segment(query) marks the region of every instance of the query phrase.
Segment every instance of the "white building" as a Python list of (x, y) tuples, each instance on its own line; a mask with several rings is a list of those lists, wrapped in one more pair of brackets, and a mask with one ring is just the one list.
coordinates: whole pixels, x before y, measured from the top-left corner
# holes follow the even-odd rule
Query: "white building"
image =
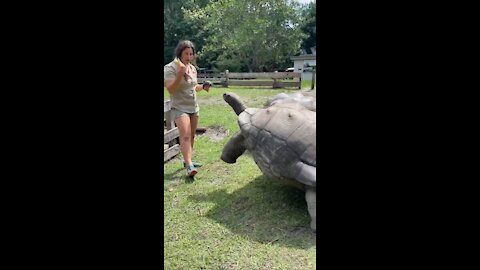
[(308, 66), (311, 65), (316, 66), (316, 55), (315, 46), (310, 49), (312, 50), (312, 54), (302, 54), (298, 56), (294, 56), (290, 58), (294, 63), (294, 72), (301, 72), (302, 74), (302, 80), (311, 80), (312, 78), (312, 71), (311, 73), (312, 68)]

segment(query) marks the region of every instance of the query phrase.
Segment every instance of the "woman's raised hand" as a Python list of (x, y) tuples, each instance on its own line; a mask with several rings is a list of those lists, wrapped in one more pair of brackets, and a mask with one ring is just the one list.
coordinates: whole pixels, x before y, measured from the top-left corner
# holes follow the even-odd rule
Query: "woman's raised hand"
[(175, 62), (179, 67), (179, 68), (177, 72), (180, 75), (184, 75), (186, 72), (186, 66), (177, 58), (176, 57)]

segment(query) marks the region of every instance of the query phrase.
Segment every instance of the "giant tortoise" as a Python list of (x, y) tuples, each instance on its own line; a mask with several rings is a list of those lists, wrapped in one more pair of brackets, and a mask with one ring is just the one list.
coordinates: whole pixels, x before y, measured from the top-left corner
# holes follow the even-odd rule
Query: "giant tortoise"
[(297, 91), (291, 94), (281, 93), (271, 98), (266, 102), (265, 107), (269, 107), (280, 103), (298, 103), (302, 105), (308, 109), (315, 112), (316, 110), (316, 92), (314, 91)]
[(290, 184), (306, 192), (306, 199), (311, 220), (310, 226), (315, 233), (316, 229), (316, 113), (297, 102), (290, 102), (273, 104), (267, 108), (247, 108), (236, 93), (224, 93), (223, 98), (233, 109), (238, 116), (238, 123), (240, 127), (240, 132), (235, 134), (224, 147), (221, 158), (224, 162), (235, 163), (238, 157), (248, 150), (259, 168), (265, 176)]

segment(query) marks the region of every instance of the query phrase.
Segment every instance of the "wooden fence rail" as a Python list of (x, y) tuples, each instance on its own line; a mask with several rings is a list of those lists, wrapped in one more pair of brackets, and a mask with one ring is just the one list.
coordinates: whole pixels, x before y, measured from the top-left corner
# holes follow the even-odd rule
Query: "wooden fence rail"
[(178, 129), (175, 125), (174, 118), (173, 114), (171, 110), (171, 100), (169, 100), (164, 102), (164, 162), (165, 162), (174, 157), (180, 152), (179, 143), (179, 133)]
[[(218, 84), (225, 87), (234, 86), (270, 86), (273, 88), (298, 87), (298, 89), (301, 89), (301, 81), (302, 73), (292, 72), (274, 72), (252, 73), (231, 73), (227, 70), (223, 73), (199, 73), (197, 76), (199, 84), (206, 81), (210, 81), (214, 84)], [(290, 79), (293, 81), (281, 81)]]

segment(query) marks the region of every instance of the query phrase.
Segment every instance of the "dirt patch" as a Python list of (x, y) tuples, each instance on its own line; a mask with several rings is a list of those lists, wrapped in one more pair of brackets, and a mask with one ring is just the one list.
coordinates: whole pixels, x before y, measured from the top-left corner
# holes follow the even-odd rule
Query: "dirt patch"
[(214, 125), (205, 128), (204, 132), (199, 133), (198, 136), (206, 136), (211, 140), (216, 142), (220, 141), (229, 135), (229, 130), (226, 129), (222, 126), (218, 125)]

